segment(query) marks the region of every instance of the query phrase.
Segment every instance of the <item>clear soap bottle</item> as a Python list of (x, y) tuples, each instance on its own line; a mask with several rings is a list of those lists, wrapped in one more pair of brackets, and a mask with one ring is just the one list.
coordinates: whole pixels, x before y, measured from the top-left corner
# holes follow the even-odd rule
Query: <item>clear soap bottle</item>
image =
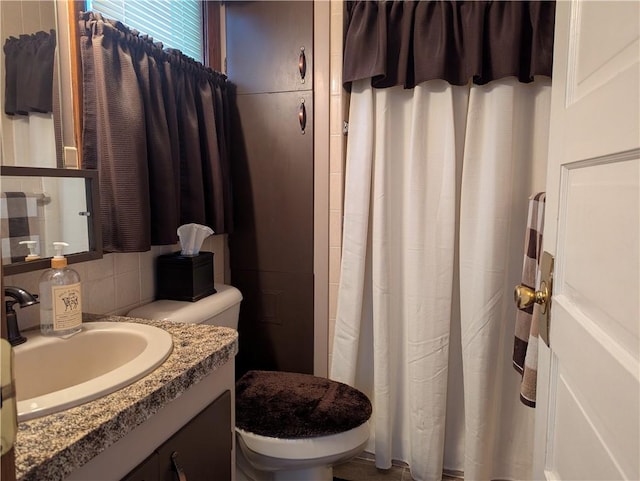
[(50, 336), (68, 337), (82, 330), (82, 310), (80, 277), (78, 273), (67, 265), (67, 260), (62, 254), (62, 249), (69, 244), (62, 242), (53, 242), (56, 254), (51, 260), (51, 268), (46, 270), (41, 276), (39, 288), (40, 294), (40, 320), (41, 334)]

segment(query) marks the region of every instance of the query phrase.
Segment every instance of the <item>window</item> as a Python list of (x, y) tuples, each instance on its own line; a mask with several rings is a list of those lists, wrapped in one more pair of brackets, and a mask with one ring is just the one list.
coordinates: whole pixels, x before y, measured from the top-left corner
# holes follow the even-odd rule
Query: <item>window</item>
[(165, 48), (172, 48), (176, 49), (200, 62), (204, 62), (203, 33), (203, 13), (202, 2), (197, 0), (86, 0), (87, 9), (102, 13), (106, 17), (118, 20), (127, 26), (149, 35), (156, 41), (162, 42)]

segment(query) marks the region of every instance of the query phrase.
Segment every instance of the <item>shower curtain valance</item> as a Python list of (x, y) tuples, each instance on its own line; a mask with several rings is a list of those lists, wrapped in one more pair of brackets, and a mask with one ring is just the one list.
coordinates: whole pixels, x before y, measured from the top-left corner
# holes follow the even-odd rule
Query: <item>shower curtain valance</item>
[(99, 169), (104, 250), (111, 252), (137, 252), (149, 250), (151, 245), (173, 244), (178, 241), (176, 230), (179, 225), (191, 222), (210, 226), (217, 234), (230, 232), (232, 228), (232, 208), (230, 186), (228, 148), (228, 84), (225, 76), (206, 67), (176, 50), (163, 50), (162, 45), (117, 21), (107, 19), (95, 11), (80, 14), (81, 49), (83, 73), (83, 167)]
[(373, 87), (384, 88), (399, 85), (409, 88), (427, 80), (442, 79), (454, 85), (466, 85), (470, 80), (481, 85), (497, 79), (513, 76), (523, 83), (532, 82), (536, 74), (551, 77), (555, 12), (555, 1), (373, 1), (359, 0), (348, 3), (348, 25), (345, 38), (343, 80), (349, 89), (352, 81), (369, 78)]

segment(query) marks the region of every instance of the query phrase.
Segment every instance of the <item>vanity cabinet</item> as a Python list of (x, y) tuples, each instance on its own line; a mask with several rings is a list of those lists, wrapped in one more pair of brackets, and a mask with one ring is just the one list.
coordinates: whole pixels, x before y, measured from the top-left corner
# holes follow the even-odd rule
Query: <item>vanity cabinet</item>
[(155, 452), (134, 469), (126, 476), (121, 481), (151, 481), (159, 479), (159, 471), (158, 454)]
[(177, 479), (184, 479), (178, 476), (178, 469), (182, 470), (186, 480), (231, 480), (232, 431), (230, 414), (231, 410), (231, 396), (230, 391), (226, 391), (159, 447), (155, 450), (153, 454), (124, 477), (122, 481), (173, 481)]

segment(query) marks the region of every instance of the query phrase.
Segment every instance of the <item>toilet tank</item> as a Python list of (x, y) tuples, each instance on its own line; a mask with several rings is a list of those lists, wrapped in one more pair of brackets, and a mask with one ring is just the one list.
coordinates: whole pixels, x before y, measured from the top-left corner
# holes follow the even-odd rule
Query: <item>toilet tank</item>
[(215, 288), (217, 292), (195, 302), (168, 300), (158, 300), (136, 308), (128, 312), (128, 316), (137, 318), (199, 324), (209, 324), (237, 329), (240, 304), (242, 296), (239, 290), (232, 286), (220, 284), (216, 284)]

